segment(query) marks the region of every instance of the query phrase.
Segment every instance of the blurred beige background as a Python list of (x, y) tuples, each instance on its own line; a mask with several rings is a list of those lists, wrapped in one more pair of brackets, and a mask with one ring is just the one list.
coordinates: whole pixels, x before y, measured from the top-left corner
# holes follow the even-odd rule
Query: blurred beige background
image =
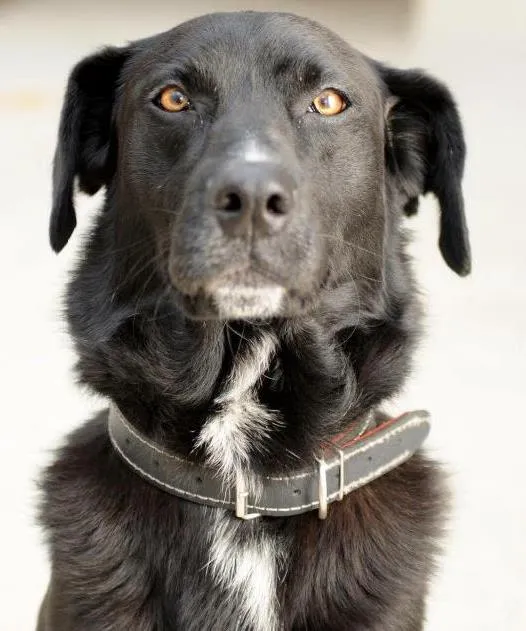
[[(69, 70), (79, 57), (106, 43), (118, 43), (168, 28), (187, 18), (207, 11), (244, 8), (290, 10), (322, 21), (365, 52), (399, 66), (421, 66), (446, 81), (456, 95), (465, 126), (469, 154), (465, 182), (466, 205), (474, 255), (474, 273), (468, 280), (457, 279), (443, 264), (437, 250), (437, 215), (433, 200), (427, 200), (411, 223), (416, 238), (413, 249), (427, 311), (427, 336), (418, 356), (417, 368), (404, 395), (393, 406), (393, 410), (427, 407), (435, 418), (429, 450), (448, 465), (456, 500), (445, 558), (431, 593), (427, 631), (524, 631), (526, 627), (526, 458), (525, 454), (526, 268), (526, 209), (524, 199), (526, 135), (526, 1), (477, 2), (473, 0), (266, 1), (226, 2), (141, 0), (27, 1), (0, 1), (0, 265), (2, 287), (0, 317), (1, 352), (0, 527), (0, 630), (31, 631), (48, 576), (46, 553), (34, 521), (36, 498), (35, 477), (62, 435), (103, 404), (74, 387), (71, 367), (74, 360), (60, 317), (60, 297), (66, 272), (75, 257), (82, 231), (78, 231), (60, 258), (52, 254), (47, 243), (51, 161), (63, 88)], [(78, 215), (84, 231), (99, 200), (83, 200)]]

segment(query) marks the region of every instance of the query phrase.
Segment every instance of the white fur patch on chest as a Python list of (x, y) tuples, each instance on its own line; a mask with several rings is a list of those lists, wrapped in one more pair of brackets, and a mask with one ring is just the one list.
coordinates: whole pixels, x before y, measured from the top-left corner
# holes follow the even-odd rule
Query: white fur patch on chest
[(264, 332), (240, 356), (235, 358), (233, 368), (223, 391), (214, 401), (219, 411), (207, 420), (199, 434), (196, 445), (205, 448), (208, 464), (219, 472), (225, 480), (233, 482), (238, 474), (242, 474), (249, 469), (250, 449), (262, 443), (273, 427), (280, 422), (278, 414), (259, 403), (257, 399), (257, 384), (269, 366), (278, 343), (272, 333)]
[[(272, 333), (264, 332), (247, 348), (235, 357), (231, 373), (222, 392), (215, 401), (218, 411), (206, 421), (198, 437), (197, 445), (205, 448), (208, 464), (217, 470), (227, 482), (233, 483), (238, 475), (242, 475), (250, 487), (250, 452), (259, 444), (263, 444), (266, 436), (280, 420), (277, 412), (268, 409), (257, 400), (257, 386), (270, 364), (278, 342)], [(278, 540), (270, 536), (259, 528), (254, 528), (221, 509), (215, 509), (214, 522), (212, 526), (208, 568), (217, 583), (230, 594), (233, 603), (240, 616), (235, 628), (245, 631), (279, 631), (276, 591), (278, 568), (284, 555), (283, 546), (278, 545)]]
[(215, 522), (212, 529), (208, 568), (218, 583), (229, 593), (239, 612), (238, 629), (255, 631), (278, 631), (279, 625), (276, 588), (278, 571), (284, 556), (284, 550), (277, 540), (260, 531), (256, 531), (247, 538), (240, 537), (239, 529), (247, 526), (246, 522), (238, 522), (222, 510), (217, 508)]

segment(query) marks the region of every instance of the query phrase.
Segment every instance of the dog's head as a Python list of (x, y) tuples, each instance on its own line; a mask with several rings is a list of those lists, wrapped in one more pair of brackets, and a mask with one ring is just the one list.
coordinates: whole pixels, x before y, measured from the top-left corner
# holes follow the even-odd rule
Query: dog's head
[[(184, 24), (168, 32), (121, 48), (109, 48), (80, 62), (71, 74), (64, 104), (54, 168), (54, 194), (50, 233), (53, 249), (62, 250), (75, 226), (74, 181), (89, 195), (106, 186), (108, 201), (104, 212), (111, 218), (111, 250), (123, 253), (142, 248), (154, 272), (190, 316), (201, 318), (260, 318), (294, 315), (309, 309), (334, 288), (352, 282), (357, 301), (372, 286), (381, 291), (401, 215), (416, 212), (419, 195), (434, 192), (440, 205), (440, 247), (447, 264), (462, 276), (470, 271), (470, 255), (461, 194), (461, 182), (465, 150), (459, 118), (450, 93), (442, 84), (420, 72), (392, 70), (365, 57), (329, 31), (309, 21), (286, 14), (237, 13), (206, 16)], [(121, 278), (130, 278), (129, 270), (121, 270)]]

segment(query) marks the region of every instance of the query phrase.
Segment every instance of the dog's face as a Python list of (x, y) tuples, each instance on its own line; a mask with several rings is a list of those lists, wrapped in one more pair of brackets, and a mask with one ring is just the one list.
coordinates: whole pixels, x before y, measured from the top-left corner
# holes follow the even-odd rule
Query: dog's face
[(333, 34), (310, 21), (283, 14), (240, 13), (205, 16), (150, 39), (139, 41), (124, 49), (109, 49), (78, 64), (70, 79), (55, 164), (55, 201), (51, 227), (52, 244), (57, 251), (65, 244), (75, 225), (72, 197), (73, 178), (78, 177), (81, 189), (90, 194), (107, 185), (114, 212), (115, 244), (131, 248), (133, 239), (151, 237), (155, 266), (186, 313), (196, 318), (262, 318), (297, 315), (309, 309), (333, 289), (352, 282), (354, 298), (385, 282), (390, 236), (397, 228), (396, 215), (416, 210), (417, 195), (432, 190), (440, 200), (442, 216), (441, 247), (447, 262), (460, 274), (469, 271), (469, 254), (460, 189), (464, 152), (460, 123), (450, 95), (443, 86), (419, 73), (389, 70), (365, 58)]
[(257, 317), (298, 311), (320, 288), (334, 267), (333, 258), (344, 238), (360, 243), (359, 260), (349, 264), (369, 276), (380, 279), (384, 221), (382, 195), (384, 153), (383, 104), (374, 70), (351, 48), (338, 55), (338, 41), (308, 24), (274, 17), (263, 20), (238, 14), (193, 21), (156, 40), (146, 51), (135, 55), (127, 66), (118, 117), (118, 145), (127, 149), (118, 156), (118, 196), (123, 204), (148, 217), (168, 257), (166, 263), (174, 288), (183, 295), (186, 309), (198, 316)]

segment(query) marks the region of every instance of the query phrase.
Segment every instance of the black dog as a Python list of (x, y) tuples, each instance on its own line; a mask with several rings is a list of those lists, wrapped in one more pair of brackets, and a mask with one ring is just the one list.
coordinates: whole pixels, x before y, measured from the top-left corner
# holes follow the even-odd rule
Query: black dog
[[(324, 444), (398, 391), (407, 374), (419, 327), (419, 306), (405, 246), (402, 217), (416, 213), (419, 195), (434, 192), (440, 204), (440, 247), (447, 264), (462, 276), (470, 271), (470, 255), (460, 187), (465, 151), (460, 122), (451, 94), (442, 84), (418, 71), (395, 70), (368, 59), (321, 26), (293, 15), (250, 13), (208, 15), (124, 48), (109, 48), (82, 61), (72, 72), (66, 94), (55, 161), (51, 243), (56, 252), (63, 248), (75, 227), (74, 184), (90, 195), (105, 186), (107, 199), (68, 289), (67, 312), (78, 355), (80, 380), (116, 404), (140, 442), (154, 441), (171, 458), (209, 467), (228, 488), (244, 474), (257, 495), (257, 481), (311, 466)], [(249, 631), (416, 631), (423, 628), (425, 598), (445, 502), (438, 468), (420, 454), (331, 505), (325, 521), (314, 511), (290, 517), (261, 517), (244, 522), (229, 509), (183, 500), (143, 480), (126, 464), (109, 439), (107, 411), (73, 433), (44, 477), (41, 519), (49, 538), (53, 575), (40, 614), (39, 631)]]

